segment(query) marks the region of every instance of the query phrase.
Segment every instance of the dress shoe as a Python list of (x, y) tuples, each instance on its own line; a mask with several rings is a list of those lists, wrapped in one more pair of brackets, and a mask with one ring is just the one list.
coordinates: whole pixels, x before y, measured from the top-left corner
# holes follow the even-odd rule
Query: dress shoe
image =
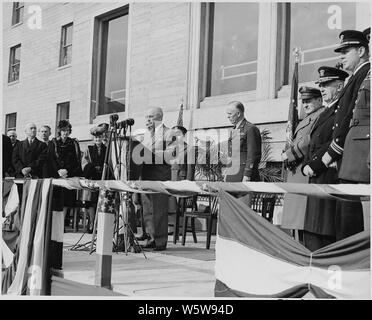
[(147, 234), (142, 234), (142, 235), (135, 238), (139, 241), (143, 241), (149, 239), (149, 235)]
[(145, 244), (142, 246), (145, 248), (156, 248), (155, 241), (153, 240), (147, 240)]
[(162, 251), (166, 250), (166, 246), (154, 246), (156, 247), (152, 250), (155, 251)]

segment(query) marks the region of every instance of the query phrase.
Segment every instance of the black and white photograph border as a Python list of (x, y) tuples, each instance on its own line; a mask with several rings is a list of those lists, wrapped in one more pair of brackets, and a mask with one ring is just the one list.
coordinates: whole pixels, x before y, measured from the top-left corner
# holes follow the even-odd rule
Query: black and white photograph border
[(29, 298), (163, 300), (209, 300), (209, 305), (172, 306), (144, 304), (135, 309), (139, 315), (213, 314), (230, 315), (234, 313), (233, 305), (221, 303), (226, 299), (307, 300), (339, 299), (366, 300), (371, 299), (370, 258), (370, 73), (369, 68), (371, 5), (368, 1), (208, 2), (192, 1), (73, 1), (9, 2), (1, 1), (2, 31), (0, 36), (3, 77), (1, 81), (3, 198), (1, 252), (2, 259), (0, 300)]

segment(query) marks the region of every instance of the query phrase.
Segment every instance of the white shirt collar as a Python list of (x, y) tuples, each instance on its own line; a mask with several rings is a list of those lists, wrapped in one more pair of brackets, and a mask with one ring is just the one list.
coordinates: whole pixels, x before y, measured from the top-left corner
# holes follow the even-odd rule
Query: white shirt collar
[(155, 127), (154, 133), (155, 135), (160, 131), (163, 126), (163, 123), (162, 122), (158, 124), (159, 125)]
[(357, 68), (353, 73), (354, 76), (362, 67), (368, 63), (370, 62), (368, 61), (367, 61), (363, 63), (357, 67)]
[(235, 126), (236, 129), (238, 129), (244, 120), (244, 116), (243, 119), (238, 122)]

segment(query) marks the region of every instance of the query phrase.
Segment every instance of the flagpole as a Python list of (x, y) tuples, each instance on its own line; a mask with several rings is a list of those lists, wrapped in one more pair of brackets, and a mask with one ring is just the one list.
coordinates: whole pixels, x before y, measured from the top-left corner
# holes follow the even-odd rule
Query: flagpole
[[(293, 75), (292, 79), (291, 88), (290, 100), (288, 118), (286, 132), (286, 142), (284, 152), (291, 146), (294, 133), (298, 123), (298, 110), (297, 106), (298, 82), (298, 71), (299, 57), (301, 51), (299, 47), (295, 47), (293, 50), (294, 62)], [(282, 161), (282, 180), (287, 182), (287, 171), (286, 165), (287, 165), (286, 161)]]

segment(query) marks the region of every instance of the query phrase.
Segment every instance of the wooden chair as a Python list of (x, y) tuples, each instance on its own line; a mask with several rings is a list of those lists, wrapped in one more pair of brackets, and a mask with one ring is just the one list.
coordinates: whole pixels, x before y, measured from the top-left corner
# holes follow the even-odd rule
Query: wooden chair
[(270, 194), (263, 194), (255, 193), (253, 196), (251, 204), (251, 208), (258, 213), (260, 213), (262, 217), (272, 223), (273, 221), (273, 216), (276, 200), (276, 195)]
[(204, 211), (206, 212), (198, 211), (197, 204), (197, 196), (191, 198), (191, 205), (188, 203), (191, 207), (191, 211), (185, 211), (183, 217), (182, 245), (185, 245), (186, 239), (186, 234), (188, 230), (187, 227), (188, 219), (190, 218), (191, 227), (191, 231), (193, 235), (194, 243), (197, 243), (195, 228), (195, 218), (201, 218), (206, 219), (207, 223), (207, 234), (206, 249), (210, 249), (210, 245), (213, 223), (214, 220), (217, 220), (218, 208), (218, 197), (209, 197), (209, 209)]

